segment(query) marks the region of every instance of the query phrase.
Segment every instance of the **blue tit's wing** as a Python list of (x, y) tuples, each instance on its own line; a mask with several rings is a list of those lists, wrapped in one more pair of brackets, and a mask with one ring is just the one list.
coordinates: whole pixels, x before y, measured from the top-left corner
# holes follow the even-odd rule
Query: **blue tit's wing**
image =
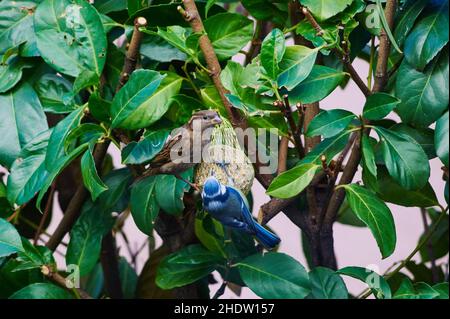
[(252, 232), (256, 232), (256, 228), (254, 224), (255, 222), (251, 213), (249, 210), (248, 204), (245, 195), (243, 195), (243, 193), (236, 189), (232, 187), (227, 187), (227, 191), (229, 191), (231, 196), (239, 199), (240, 203), (240, 218), (244, 223), (248, 225), (248, 229)]

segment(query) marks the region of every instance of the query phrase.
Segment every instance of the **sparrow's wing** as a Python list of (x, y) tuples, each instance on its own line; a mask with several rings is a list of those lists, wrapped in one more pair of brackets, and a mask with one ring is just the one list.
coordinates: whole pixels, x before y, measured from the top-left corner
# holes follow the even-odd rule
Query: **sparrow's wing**
[(227, 187), (228, 191), (230, 192), (230, 196), (235, 196), (235, 197), (240, 199), (241, 205), (241, 216), (243, 221), (247, 224), (249, 229), (252, 231), (256, 232), (256, 229), (254, 224), (255, 222), (251, 213), (249, 210), (248, 204), (245, 196), (241, 192), (236, 189), (232, 187)]
[(161, 151), (156, 155), (150, 163), (151, 168), (152, 167), (159, 167), (167, 163), (171, 162), (170, 153), (173, 146), (175, 145), (182, 139), (183, 135), (180, 133), (168, 138), (168, 140)]

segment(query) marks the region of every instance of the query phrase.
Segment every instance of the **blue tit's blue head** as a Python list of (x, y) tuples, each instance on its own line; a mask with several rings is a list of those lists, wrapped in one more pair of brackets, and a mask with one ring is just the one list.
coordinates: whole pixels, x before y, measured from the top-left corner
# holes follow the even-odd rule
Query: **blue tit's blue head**
[(206, 196), (211, 197), (219, 195), (221, 192), (221, 185), (219, 181), (213, 176), (211, 176), (205, 181), (203, 189), (203, 192)]

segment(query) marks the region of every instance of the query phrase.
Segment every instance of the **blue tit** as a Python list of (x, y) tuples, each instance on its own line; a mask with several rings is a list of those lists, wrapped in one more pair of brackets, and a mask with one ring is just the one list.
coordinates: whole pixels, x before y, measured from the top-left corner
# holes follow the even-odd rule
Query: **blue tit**
[(252, 235), (267, 249), (271, 249), (279, 244), (280, 238), (256, 222), (250, 212), (244, 195), (238, 190), (232, 187), (223, 185), (213, 176), (207, 179), (203, 188), (202, 194), (203, 208), (216, 219), (226, 226), (244, 231)]

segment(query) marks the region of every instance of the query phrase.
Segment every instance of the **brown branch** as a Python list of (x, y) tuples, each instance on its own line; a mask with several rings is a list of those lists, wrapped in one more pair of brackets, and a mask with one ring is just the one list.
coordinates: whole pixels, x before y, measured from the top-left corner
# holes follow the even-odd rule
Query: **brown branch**
[(283, 95), (284, 103), (280, 101), (277, 105), (283, 108), (283, 110), (284, 114), (288, 122), (291, 132), (292, 136), (293, 136), (296, 148), (300, 159), (304, 157), (305, 154), (303, 144), (301, 140), (300, 133), (301, 130), (298, 128), (293, 118), (291, 107), (289, 102), (288, 95)]
[(245, 56), (245, 60), (244, 64), (247, 65), (252, 61), (255, 56), (259, 53), (262, 42), (261, 37), (263, 29), (263, 26), (264, 22), (260, 20), (257, 20), (256, 23), (255, 30), (251, 43), (249, 50), (246, 54)]
[[(343, 54), (335, 48), (333, 52), (339, 56), (340, 56), (345, 67), (349, 73), (354, 82), (355, 82), (362, 92), (366, 97), (372, 94), (371, 90), (370, 90), (354, 68), (349, 57), (348, 48), (344, 48), (345, 53)], [(316, 20), (306, 7), (302, 7), (302, 12), (310, 23), (314, 28), (317, 32), (317, 36), (323, 36), (324, 32), (323, 30)], [(345, 45), (346, 47), (346, 43), (342, 43)]]
[[(51, 266), (43, 265), (41, 268), (41, 273), (49, 279), (51, 280), (63, 288), (71, 292), (74, 290), (69, 288), (68, 287), (67, 283), (68, 285), (67, 279), (62, 276), (57, 272), (53, 270)], [(81, 299), (93, 299), (88, 293), (83, 290), (79, 288), (74, 288)]]
[[(221, 68), (219, 62), (209, 38), (206, 33), (199, 13), (194, 0), (183, 0), (184, 10), (180, 5), (177, 9), (184, 18), (190, 25), (195, 33), (201, 34), (199, 40), (199, 45), (207, 64), (210, 76), (220, 96), (222, 102), (234, 128), (239, 127), (245, 130), (249, 125), (243, 116), (239, 112), (228, 100), (225, 95), (229, 92), (223, 86), (220, 78)], [(273, 176), (261, 174), (260, 169), (263, 165), (259, 158), (258, 153), (256, 153), (256, 160), (254, 164), (255, 168), (255, 175), (259, 182), (266, 188), (268, 187), (273, 179)], [(245, 142), (245, 147), (249, 152), (247, 142)]]
[(140, 47), (143, 35), (143, 33), (138, 29), (147, 26), (147, 20), (143, 17), (137, 17), (134, 22), (134, 31), (131, 40), (130, 40), (125, 58), (124, 64), (119, 80), (118, 84), (116, 88), (117, 93), (125, 84), (128, 80), (132, 72), (136, 69), (137, 63), (139, 59), (140, 53)]
[(189, 23), (192, 28), (193, 32), (201, 35), (198, 41), (201, 51), (202, 51), (209, 70), (210, 76), (220, 96), (222, 102), (234, 126), (242, 126), (242, 122), (243, 120), (238, 112), (228, 100), (225, 95), (229, 92), (224, 87), (220, 79), (221, 67), (215, 53), (211, 42), (206, 33), (199, 13), (194, 0), (182, 0), (185, 8), (184, 10), (180, 5), (177, 10), (182, 14), (183, 18)]
[[(381, 29), (380, 40), (378, 55), (378, 61), (375, 76), (373, 91), (375, 92), (379, 92), (383, 91), (388, 81), (388, 62), (389, 56), (391, 49), (391, 44), (388, 36), (385, 30)], [(385, 13), (386, 19), (388, 23), (389, 28), (392, 30), (394, 26), (394, 22), (397, 5), (397, 0), (389, 0), (386, 2)]]
[(42, 232), (46, 222), (51, 210), (54, 197), (54, 195), (56, 187), (56, 182), (52, 182), (48, 198), (45, 206), (44, 211), (37, 229), (34, 238), (34, 245), (37, 245), (40, 236)]
[(112, 234), (112, 230), (103, 237), (102, 244), (102, 248), (101, 252), (100, 259), (102, 266), (105, 279), (105, 288), (108, 294), (111, 299), (123, 299), (123, 295), (119, 272), (118, 262), (118, 258), (115, 240)]
[[(266, 224), (273, 218), (290, 205), (294, 203), (298, 197), (302, 195), (300, 193), (298, 196), (288, 199), (283, 199), (273, 198), (268, 202), (260, 207), (258, 218), (258, 221), (263, 224)], [(325, 176), (325, 172), (319, 172), (315, 177), (309, 186), (314, 187), (321, 183)]]
[[(339, 183), (339, 185), (344, 185), (352, 182), (357, 171), (362, 157), (361, 143), (361, 132), (356, 140), (349, 159), (347, 163)], [(389, 56), (390, 48), (389, 40), (387, 36), (380, 38), (380, 46), (377, 63), (377, 70), (383, 74), (384, 81), (380, 81), (380, 77), (377, 84), (375, 82), (374, 92), (382, 91), (387, 82), (384, 70), (386, 70)], [(345, 197), (345, 191), (341, 188), (333, 193), (329, 203), (324, 217), (323, 226), (326, 228), (331, 228), (338, 211)], [(396, 9), (396, 0), (388, 0), (385, 11), (386, 17), (390, 17), (388, 21), (391, 28), (393, 27), (393, 21)], [(368, 135), (371, 129), (365, 129), (362, 133)], [(368, 123), (364, 119), (363, 122)]]
[(288, 138), (284, 136), (281, 139), (279, 148), (278, 161), (278, 166), (277, 175), (279, 175), (287, 170), (287, 163), (289, 144), (289, 138)]

